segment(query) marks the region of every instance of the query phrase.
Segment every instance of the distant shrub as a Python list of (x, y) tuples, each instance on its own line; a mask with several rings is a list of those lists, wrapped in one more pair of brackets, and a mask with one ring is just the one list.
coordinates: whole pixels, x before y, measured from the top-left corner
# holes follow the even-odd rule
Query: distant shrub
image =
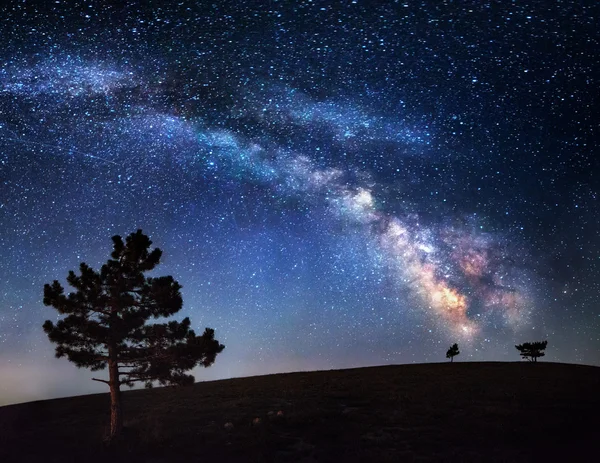
[(449, 358), (453, 363), (453, 358), (458, 355), (460, 354), (459, 348), (457, 344), (456, 343), (451, 346), (450, 347), (446, 353), (446, 358)]
[(537, 358), (545, 356), (544, 350), (546, 349), (547, 345), (547, 340), (539, 342), (528, 342), (515, 346), (518, 351), (523, 358), (527, 359), (531, 362), (537, 362)]

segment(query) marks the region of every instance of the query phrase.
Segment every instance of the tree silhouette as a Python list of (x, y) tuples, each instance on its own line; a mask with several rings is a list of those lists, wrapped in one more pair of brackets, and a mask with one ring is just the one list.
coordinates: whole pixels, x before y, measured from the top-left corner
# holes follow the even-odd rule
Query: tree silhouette
[(209, 367), (224, 348), (214, 337), (214, 330), (207, 327), (200, 337), (192, 330), (189, 318), (165, 323), (145, 324), (150, 318), (168, 317), (178, 312), (182, 307), (181, 285), (170, 276), (148, 277), (144, 274), (159, 265), (162, 252), (159, 248), (149, 251), (152, 241), (140, 230), (127, 236), (125, 244), (120, 236), (114, 236), (111, 257), (98, 273), (85, 263), (80, 263), (80, 276), (70, 270), (66, 281), (76, 290), (67, 295), (58, 280), (44, 286), (44, 304), (52, 307), (65, 317), (54, 323), (49, 320), (42, 326), (52, 343), (56, 344), (56, 358), (66, 357), (79, 368), (88, 368), (93, 371), (109, 369), (109, 380), (92, 378), (109, 386), (111, 404), (110, 441), (120, 436), (123, 424), (120, 385), (132, 386), (136, 382), (143, 382), (150, 388), (155, 381), (162, 385), (185, 385), (194, 383), (194, 376), (185, 373), (198, 365)]
[(544, 350), (546, 349), (547, 345), (547, 341), (540, 342), (528, 342), (515, 346), (520, 353), (522, 357), (527, 359), (532, 362), (537, 362), (537, 358), (545, 356)]
[(451, 346), (450, 347), (446, 353), (446, 358), (448, 358), (451, 360), (451, 364), (453, 362), (453, 358), (458, 355), (460, 354), (459, 348), (457, 344), (456, 343)]

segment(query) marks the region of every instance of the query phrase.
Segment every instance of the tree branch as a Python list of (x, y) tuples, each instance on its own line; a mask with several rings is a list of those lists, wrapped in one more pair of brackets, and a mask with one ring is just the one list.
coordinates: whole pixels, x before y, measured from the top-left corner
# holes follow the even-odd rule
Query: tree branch
[(110, 313), (109, 311), (105, 310), (95, 307), (90, 307), (89, 309), (91, 312), (98, 313), (105, 315), (109, 315)]
[(92, 380), (104, 383), (108, 385), (110, 385), (110, 382), (105, 380), (94, 378), (92, 378)]
[(123, 384), (135, 382), (148, 381), (155, 381), (159, 379), (155, 376), (147, 375), (132, 375), (134, 376), (129, 376), (123, 380), (119, 380), (119, 384)]
[(141, 363), (148, 362), (154, 360), (159, 360), (168, 359), (172, 358), (172, 355), (166, 354), (150, 354), (152, 355), (147, 355), (143, 357), (137, 357), (139, 358), (132, 357), (128, 357), (122, 358), (122, 357), (117, 360), (119, 364), (124, 364), (122, 365), (128, 364), (137, 365)]
[(132, 372), (133, 372), (136, 367), (137, 366), (129, 366), (123, 367), (122, 365), (118, 368), (130, 368), (133, 370), (125, 371), (121, 371), (119, 372), (119, 376), (123, 376), (128, 375)]

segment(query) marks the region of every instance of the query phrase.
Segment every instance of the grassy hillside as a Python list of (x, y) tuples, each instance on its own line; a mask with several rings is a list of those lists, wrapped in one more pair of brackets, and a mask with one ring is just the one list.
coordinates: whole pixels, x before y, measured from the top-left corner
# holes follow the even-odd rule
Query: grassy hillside
[[(391, 366), (320, 372), (282, 374), (200, 383), (188, 388), (168, 388), (125, 392), (124, 399), (128, 444), (119, 450), (123, 461), (165, 462), (172, 461), (257, 462), (299, 461), (308, 462), (489, 461), (596, 461), (600, 450), (600, 368), (552, 363), (458, 363)], [(39, 461), (48, 462), (81, 461), (121, 461), (112, 450), (103, 448), (102, 437), (108, 423), (109, 401), (108, 394), (93, 395), (20, 404), (0, 408), (0, 461)], [(283, 411), (283, 417), (269, 416), (269, 411)], [(259, 425), (251, 425), (255, 417), (262, 419)], [(227, 421), (233, 423), (233, 430), (224, 428)]]

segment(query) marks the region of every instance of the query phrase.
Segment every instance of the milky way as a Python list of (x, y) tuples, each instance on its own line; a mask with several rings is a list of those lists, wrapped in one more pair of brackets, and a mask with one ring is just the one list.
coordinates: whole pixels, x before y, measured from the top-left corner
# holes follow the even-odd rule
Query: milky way
[(597, 170), (599, 40), (595, 25), (600, 11), (592, 2), (559, 4), (494, 2), (450, 3), (283, 2), (231, 5), (185, 3), (162, 8), (94, 3), (13, 4), (4, 8), (1, 31), (0, 72), (0, 283), (0, 374), (9, 379), (0, 388), (0, 403), (102, 390), (84, 372), (56, 359), (40, 325), (56, 315), (41, 303), (42, 286), (84, 262), (97, 267), (108, 257), (111, 236), (142, 228), (165, 253), (157, 273), (174, 275), (183, 285), (184, 310), (198, 330), (210, 325), (227, 348), (212, 368), (197, 373), (197, 380), (284, 371), (443, 360), (447, 346), (458, 341), (462, 360), (518, 360), (515, 342), (549, 339), (548, 359), (598, 364), (600, 347), (598, 290), (600, 253)]

